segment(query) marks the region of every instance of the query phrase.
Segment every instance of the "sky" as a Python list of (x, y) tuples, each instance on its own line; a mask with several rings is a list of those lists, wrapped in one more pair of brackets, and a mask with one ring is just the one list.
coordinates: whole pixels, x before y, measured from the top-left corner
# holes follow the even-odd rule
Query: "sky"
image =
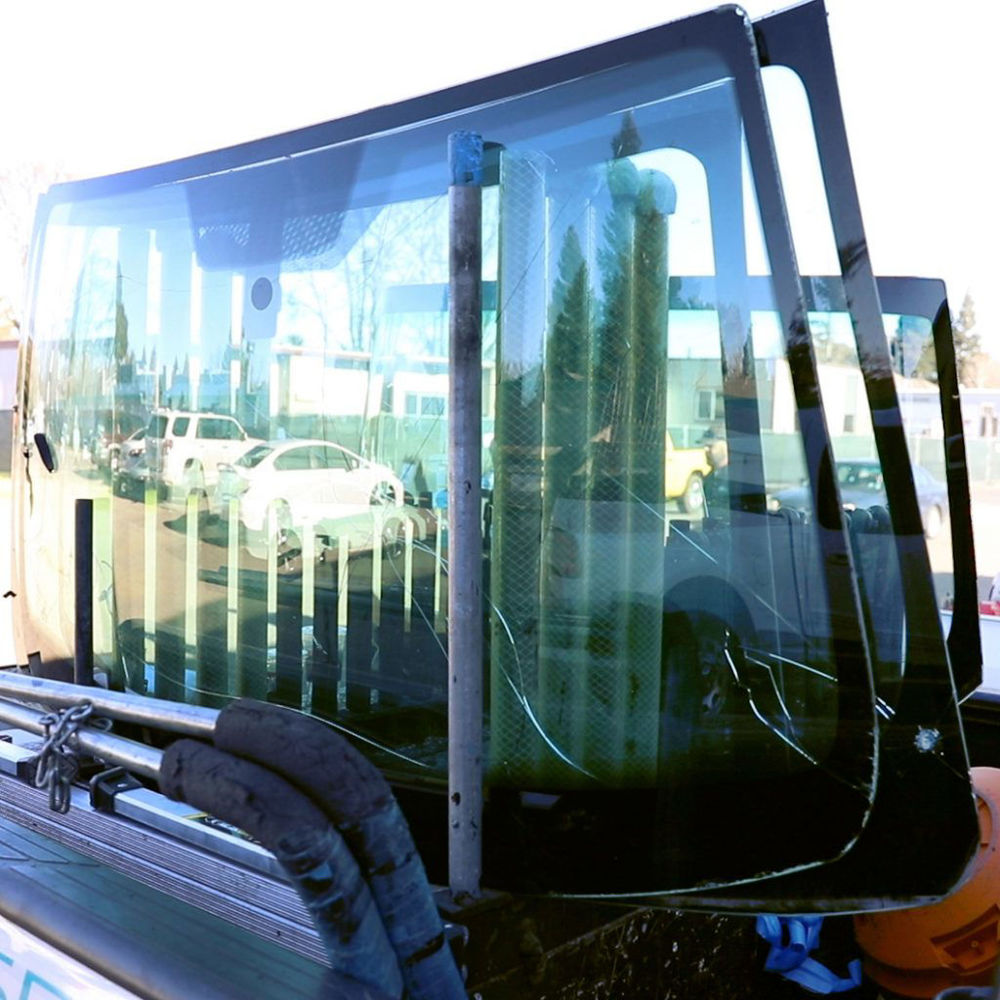
[[(697, 0), (637, 0), (587, 5), (508, 0), (501, 5), (459, 5), (432, 0), (416, 4), (387, 0), (368, 4), (286, 0), (280, 3), (179, 0), (159, 7), (130, 0), (35, 0), (5, 9), (4, 97), (0, 98), (0, 170), (20, 162), (39, 162), (80, 177), (114, 172), (296, 128), (445, 87), (640, 30), (712, 6)], [(1000, 356), (1000, 285), (994, 232), (1000, 230), (1000, 194), (998, 190), (995, 57), (1000, 8), (973, 0), (826, 0), (859, 193), (876, 273), (944, 277), (954, 311), (967, 291), (973, 294), (983, 343)], [(0, 293), (19, 300), (20, 277), (0, 246)], [(743, 5), (752, 17), (766, 13), (782, 4), (752, 0)]]

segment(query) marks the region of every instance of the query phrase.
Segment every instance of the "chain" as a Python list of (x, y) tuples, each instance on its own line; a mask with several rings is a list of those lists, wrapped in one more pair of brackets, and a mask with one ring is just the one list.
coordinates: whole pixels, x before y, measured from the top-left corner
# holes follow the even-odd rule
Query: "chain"
[(47, 788), (50, 809), (60, 813), (68, 812), (70, 805), (70, 789), (79, 769), (76, 750), (68, 743), (92, 713), (93, 707), (89, 701), (63, 710), (42, 716), (39, 721), (44, 727), (45, 739), (39, 753), (34, 783), (37, 788)]

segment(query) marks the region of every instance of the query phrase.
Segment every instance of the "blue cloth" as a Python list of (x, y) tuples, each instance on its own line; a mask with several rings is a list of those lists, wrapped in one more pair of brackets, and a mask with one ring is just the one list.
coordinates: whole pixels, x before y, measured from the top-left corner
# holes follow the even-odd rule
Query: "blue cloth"
[(861, 985), (861, 961), (856, 959), (848, 963), (848, 977), (840, 977), (809, 955), (817, 947), (823, 918), (818, 916), (782, 917), (764, 914), (757, 917), (756, 932), (771, 945), (765, 964), (765, 969), (779, 974), (813, 993), (825, 995), (852, 990)]

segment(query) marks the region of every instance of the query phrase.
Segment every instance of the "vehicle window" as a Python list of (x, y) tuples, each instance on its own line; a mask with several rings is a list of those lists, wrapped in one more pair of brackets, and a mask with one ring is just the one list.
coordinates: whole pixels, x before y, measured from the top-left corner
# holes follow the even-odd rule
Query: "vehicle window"
[(232, 421), (218, 418), (200, 417), (198, 421), (196, 435), (198, 439), (232, 440), (240, 439), (239, 428)]
[(260, 464), (274, 450), (269, 446), (265, 445), (256, 445), (246, 452), (236, 460), (234, 464), (240, 467), (247, 468), (253, 468)]
[(167, 416), (161, 415), (153, 415), (150, 419), (146, 434), (150, 437), (157, 438), (162, 438), (165, 436), (168, 420)]
[[(968, 690), (978, 671), (968, 618), (963, 622), (969, 642), (950, 634), (946, 651), (928, 549), (922, 542), (940, 529), (943, 508), (925, 502), (912, 467), (921, 464), (928, 412), (905, 405), (906, 362), (926, 359), (925, 372), (935, 370), (941, 381), (935, 408), (945, 424), (950, 493), (963, 499), (954, 511), (955, 556), (967, 561), (962, 587), (973, 579), (971, 535), (967, 532), (967, 489), (962, 428), (950, 335), (938, 341), (948, 347), (933, 365), (923, 345), (909, 343), (912, 326), (939, 333), (943, 296), (898, 310), (909, 314), (891, 335), (886, 327), (893, 309), (873, 275), (833, 77), (831, 53), (821, 6), (806, 5), (764, 18), (755, 25), (769, 64), (762, 73), (783, 183), (804, 193), (799, 209), (789, 196), (798, 260), (809, 260), (807, 242), (815, 237), (825, 258), (815, 266), (841, 276), (804, 281), (814, 353), (846, 367), (836, 378), (826, 377), (841, 391), (822, 393), (836, 460), (877, 459), (886, 501), (869, 491), (852, 507), (844, 489), (844, 519), (850, 538), (850, 555), (868, 623), (869, 645), (875, 660), (880, 739), (878, 798), (854, 849), (811, 881), (831, 909), (854, 898), (850, 886), (864, 885), (872, 898), (881, 891), (897, 900), (945, 891), (959, 878), (978, 831), (955, 692)], [(867, 454), (857, 434), (859, 411), (838, 413), (840, 397), (850, 405), (861, 385), (870, 404)], [(909, 800), (918, 783), (923, 793), (912, 811), (886, 804)], [(927, 839), (918, 848), (909, 838), (916, 824)], [(931, 733), (931, 741), (908, 739), (913, 731)], [(882, 853), (882, 844), (904, 844), (898, 852)], [(774, 893), (795, 891), (795, 878)], [(927, 759), (928, 746), (933, 745), (934, 764)], [(793, 217), (802, 208), (799, 229)]]
[(175, 417), (173, 420), (172, 432), (175, 437), (185, 437), (188, 433), (191, 420), (189, 417)]
[(289, 449), (277, 455), (274, 460), (273, 465), (276, 471), (299, 471), (312, 468), (314, 464), (312, 460), (313, 450), (309, 447), (298, 447)]
[(354, 467), (355, 463), (345, 452), (337, 448), (326, 446), (321, 449), (319, 460), (320, 466), (331, 469), (349, 469)]

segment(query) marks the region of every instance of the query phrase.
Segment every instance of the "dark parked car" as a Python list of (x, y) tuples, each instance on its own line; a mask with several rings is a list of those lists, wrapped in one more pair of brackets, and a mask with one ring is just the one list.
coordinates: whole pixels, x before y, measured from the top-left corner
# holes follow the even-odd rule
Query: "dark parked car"
[[(836, 461), (836, 472), (843, 505), (847, 509), (865, 509), (876, 506), (888, 506), (881, 467), (878, 461), (870, 459)], [(948, 512), (948, 497), (946, 484), (938, 480), (922, 466), (913, 466), (913, 475), (926, 537), (934, 538), (941, 530)], [(806, 487), (794, 487), (777, 492), (772, 499), (773, 506), (789, 507), (797, 509), (811, 509), (811, 503)]]

